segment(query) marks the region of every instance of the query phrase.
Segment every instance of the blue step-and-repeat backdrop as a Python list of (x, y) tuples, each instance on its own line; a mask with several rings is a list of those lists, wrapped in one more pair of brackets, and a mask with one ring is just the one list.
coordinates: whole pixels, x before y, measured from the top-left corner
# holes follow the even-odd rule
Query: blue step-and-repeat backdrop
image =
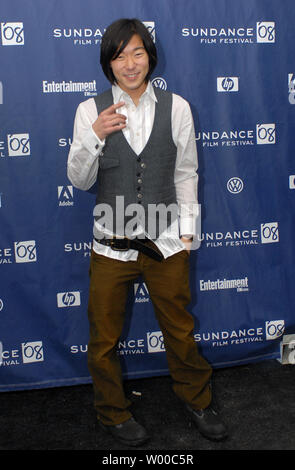
[[(192, 312), (196, 319), (195, 340), (203, 354), (215, 368), (242, 364), (279, 357), (281, 335), (294, 332), (295, 277), (294, 273), (295, 123), (295, 8), (293, 0), (51, 0), (0, 0), (0, 244), (0, 391), (16, 390), (78, 384), (91, 381), (87, 367), (88, 322), (87, 315), (89, 258), (92, 238), (92, 214), (95, 201), (94, 191), (83, 192), (73, 188), (67, 177), (67, 158), (71, 143), (75, 112), (79, 103), (105, 90), (109, 85), (101, 71), (99, 63), (101, 37), (106, 27), (119, 17), (137, 17), (146, 23), (159, 49), (159, 64), (153, 76), (154, 85), (180, 94), (190, 102), (195, 122), (199, 161), (199, 199), (202, 225), (199, 249), (191, 253)], [(168, 374), (162, 336), (156, 321), (146, 285), (139, 278), (130, 294), (125, 331), (117, 348), (126, 379)]]

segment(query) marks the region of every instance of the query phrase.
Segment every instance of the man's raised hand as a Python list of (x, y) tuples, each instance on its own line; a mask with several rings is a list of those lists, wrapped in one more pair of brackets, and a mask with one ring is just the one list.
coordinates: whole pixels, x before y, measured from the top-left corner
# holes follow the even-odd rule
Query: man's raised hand
[(98, 117), (92, 126), (95, 133), (96, 133), (100, 140), (104, 140), (107, 136), (122, 129), (126, 127), (126, 116), (122, 114), (117, 113), (116, 110), (125, 105), (124, 101), (110, 106), (100, 113)]

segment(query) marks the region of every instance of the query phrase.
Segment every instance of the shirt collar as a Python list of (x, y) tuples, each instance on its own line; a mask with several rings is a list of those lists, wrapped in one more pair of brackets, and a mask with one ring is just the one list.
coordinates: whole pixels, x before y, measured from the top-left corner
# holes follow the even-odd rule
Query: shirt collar
[[(123, 101), (127, 98), (131, 99), (128, 94), (121, 89), (117, 84), (116, 84), (112, 86), (112, 91), (114, 102), (115, 104), (121, 101)], [(155, 94), (154, 89), (150, 81), (149, 80), (147, 87), (145, 91), (141, 97), (141, 99), (145, 97), (146, 96), (152, 100), (156, 102), (157, 102), (157, 99)]]

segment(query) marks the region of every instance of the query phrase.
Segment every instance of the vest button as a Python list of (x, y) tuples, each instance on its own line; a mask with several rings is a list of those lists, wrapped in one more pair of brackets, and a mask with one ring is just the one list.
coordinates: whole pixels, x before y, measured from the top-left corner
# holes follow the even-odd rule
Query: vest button
[(138, 199), (140, 199), (144, 196), (140, 193), (138, 193), (137, 196)]
[(146, 164), (142, 162), (140, 166), (142, 167), (140, 168), (146, 168)]
[(141, 184), (142, 182), (142, 178), (138, 178), (137, 180), (138, 184)]

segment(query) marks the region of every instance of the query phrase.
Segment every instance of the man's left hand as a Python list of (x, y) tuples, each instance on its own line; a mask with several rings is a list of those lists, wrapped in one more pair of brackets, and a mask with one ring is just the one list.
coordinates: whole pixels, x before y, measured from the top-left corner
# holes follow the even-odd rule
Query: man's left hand
[(183, 236), (182, 235), (181, 240), (184, 244), (185, 246), (187, 251), (190, 252), (191, 246), (193, 240), (192, 236), (191, 238), (188, 238)]

